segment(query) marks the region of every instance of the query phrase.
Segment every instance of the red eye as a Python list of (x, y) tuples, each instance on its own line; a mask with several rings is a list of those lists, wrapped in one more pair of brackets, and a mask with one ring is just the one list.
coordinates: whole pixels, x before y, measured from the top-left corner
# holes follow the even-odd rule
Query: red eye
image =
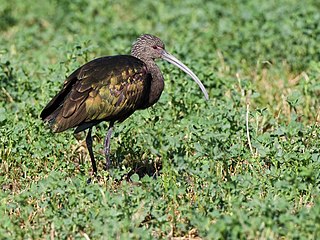
[(154, 49), (157, 49), (158, 47), (156, 45), (151, 47)]

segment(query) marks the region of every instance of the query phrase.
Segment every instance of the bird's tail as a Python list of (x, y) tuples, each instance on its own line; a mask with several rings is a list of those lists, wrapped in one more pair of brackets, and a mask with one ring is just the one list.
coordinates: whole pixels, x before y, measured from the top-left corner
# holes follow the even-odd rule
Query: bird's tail
[(48, 115), (44, 118), (43, 119), (44, 122), (51, 128), (53, 132), (60, 132), (64, 130), (60, 130), (57, 123), (57, 118), (62, 108), (62, 105), (60, 106), (49, 115)]

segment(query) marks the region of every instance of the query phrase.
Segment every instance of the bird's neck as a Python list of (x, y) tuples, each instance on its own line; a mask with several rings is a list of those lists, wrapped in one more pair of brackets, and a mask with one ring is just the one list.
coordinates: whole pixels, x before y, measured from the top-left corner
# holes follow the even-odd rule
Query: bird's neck
[(148, 98), (148, 102), (146, 107), (148, 107), (152, 105), (157, 102), (160, 97), (162, 92), (164, 88), (164, 79), (162, 74), (159, 68), (153, 60), (148, 60), (150, 61), (145, 61), (148, 71), (151, 75), (150, 89)]

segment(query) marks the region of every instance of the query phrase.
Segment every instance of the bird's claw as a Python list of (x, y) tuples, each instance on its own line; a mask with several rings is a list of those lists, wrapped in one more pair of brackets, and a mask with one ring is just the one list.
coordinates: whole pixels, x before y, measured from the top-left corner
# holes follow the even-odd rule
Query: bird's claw
[(93, 173), (92, 176), (87, 179), (87, 184), (91, 184), (92, 183), (96, 180), (98, 183), (101, 179), (101, 175), (100, 177), (97, 173)]

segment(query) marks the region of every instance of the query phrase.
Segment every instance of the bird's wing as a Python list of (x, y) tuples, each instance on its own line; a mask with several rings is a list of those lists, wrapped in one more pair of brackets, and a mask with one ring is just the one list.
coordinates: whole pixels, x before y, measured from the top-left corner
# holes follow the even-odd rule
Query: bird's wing
[(68, 77), (64, 84), (63, 88), (46, 107), (41, 114), (42, 118), (51, 123), (52, 127), (55, 132), (60, 132), (72, 127), (79, 126), (82, 131), (87, 127), (80, 127), (93, 123), (97, 123), (104, 120), (118, 120), (122, 121), (136, 110), (142, 103), (150, 85), (150, 77), (144, 63), (136, 58), (126, 55), (119, 56), (107, 57), (96, 59), (84, 65), (78, 69)]

